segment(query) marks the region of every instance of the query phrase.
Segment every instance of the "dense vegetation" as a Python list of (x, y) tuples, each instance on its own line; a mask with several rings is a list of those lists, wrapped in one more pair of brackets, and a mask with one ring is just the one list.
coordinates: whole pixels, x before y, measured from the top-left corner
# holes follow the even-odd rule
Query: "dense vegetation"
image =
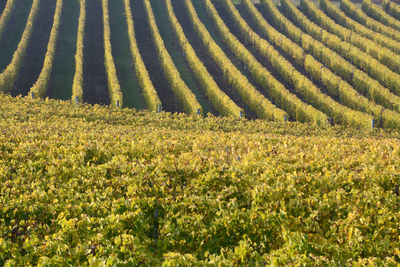
[(377, 263), (390, 264), (400, 260), (398, 229), (400, 221), (399, 191), (400, 181), (400, 145), (398, 132), (362, 131), (336, 126), (314, 126), (310, 124), (252, 121), (234, 118), (187, 116), (182, 114), (139, 112), (133, 110), (91, 106), (75, 107), (66, 102), (35, 100), (0, 96), (0, 265), (79, 265), (86, 263), (181, 266), (186, 265), (254, 265), (299, 263), (337, 265)]
[(9, 0), (0, 2), (0, 153), (0, 266), (255, 266), (314, 265), (318, 266), (377, 265), (393, 266), (400, 264), (400, 38), (399, 5), (386, 0), (381, 7), (367, 0), (358, 8), (348, 0), (342, 0), (339, 7), (326, 0), (301, 0), (299, 8), (290, 0), (281, 0), (279, 6), (271, 0), (159, 0)]

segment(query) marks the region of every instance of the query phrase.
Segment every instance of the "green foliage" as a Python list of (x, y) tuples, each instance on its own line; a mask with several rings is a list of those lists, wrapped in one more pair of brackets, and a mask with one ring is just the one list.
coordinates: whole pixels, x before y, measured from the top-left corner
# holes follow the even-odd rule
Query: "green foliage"
[(0, 95), (0, 265), (99, 266), (252, 266), (279, 265), (395, 265), (400, 263), (398, 227), (400, 223), (399, 188), (400, 136), (398, 131), (368, 130), (306, 124), (240, 120), (232, 117), (217, 118), (153, 112), (84, 105), (74, 106), (67, 102), (12, 97)]

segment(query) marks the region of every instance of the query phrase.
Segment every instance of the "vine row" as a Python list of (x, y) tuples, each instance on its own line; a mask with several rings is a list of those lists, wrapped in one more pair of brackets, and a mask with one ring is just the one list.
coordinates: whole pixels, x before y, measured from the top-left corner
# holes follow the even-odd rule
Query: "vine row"
[(128, 33), (130, 45), (130, 51), (133, 61), (137, 78), (140, 86), (143, 92), (144, 98), (146, 102), (148, 109), (156, 112), (160, 112), (162, 108), (162, 104), (151, 80), (138, 48), (135, 36), (134, 23), (131, 9), (129, 0), (124, 0), (125, 14), (126, 18), (128, 27)]
[(56, 52), (57, 41), (63, 5), (63, 0), (57, 0), (52, 27), (45, 57), (42, 69), (40, 74), (37, 80), (34, 85), (30, 89), (30, 95), (33, 97), (45, 97), (50, 79), (54, 61), (54, 57)]
[(117, 73), (112, 53), (112, 49), (110, 37), (111, 36), (110, 27), (108, 6), (109, 4), (108, 0), (102, 0), (103, 18), (104, 32), (103, 37), (104, 35), (104, 50), (105, 64), (107, 75), (108, 86), (110, 98), (111, 105), (117, 107), (123, 107), (123, 97), (117, 75)]
[(159, 32), (154, 16), (151, 5), (149, 0), (143, 0), (145, 8), (147, 14), (152, 36), (154, 41), (157, 48), (159, 58), (164, 72), (170, 85), (176, 96), (182, 104), (185, 111), (189, 114), (202, 114), (202, 108), (192, 91), (188, 87), (182, 79), (179, 72), (176, 67), (172, 59), (164, 45), (163, 40)]
[(399, 31), (400, 31), (400, 21), (392, 17), (386, 13), (385, 12), (385, 11), (381, 9), (370, 0), (363, 0), (362, 6), (362, 10), (368, 15), (373, 18), (383, 23), (384, 24), (389, 26)]
[(15, 4), (15, 0), (8, 0), (2, 14), (1, 13), (0, 22), (0, 40), (2, 39), (2, 35), (3, 35), (6, 28), (6, 26), (10, 18), (12, 11), (14, 8)]
[(320, 6), (324, 11), (327, 14), (332, 18), (338, 23), (347, 28), (357, 33), (386, 47), (397, 53), (400, 53), (400, 43), (397, 41), (378, 32), (374, 31), (352, 19), (346, 15), (346, 14), (333, 4), (326, 0), (320, 0)]
[[(350, 85), (332, 72), (322, 64), (308, 54), (298, 45), (276, 30), (270, 25), (268, 23), (254, 5), (251, 0), (243, 0), (244, 6), (259, 29), (268, 39), (272, 43), (281, 49), (293, 60), (300, 66), (304, 67), (307, 73), (314, 79), (322, 83), (331, 95), (340, 99), (340, 102), (353, 109), (358, 110), (373, 115), (375, 120), (382, 126), (394, 128), (400, 126), (400, 114), (389, 110), (386, 110), (382, 107), (369, 100), (358, 92)], [(228, 1), (226, 1), (229, 8), (239, 16), (233, 5)], [(242, 29), (249, 32), (251, 29), (246, 27)]]
[(320, 27), (325, 29), (329, 32), (339, 37), (341, 40), (357, 47), (388, 67), (395, 72), (400, 72), (400, 56), (395, 53), (389, 49), (385, 47), (380, 46), (375, 42), (364, 37), (363, 37), (356, 32), (348, 29), (338, 24), (330, 18), (322, 11), (318, 8), (309, 0), (301, 0), (300, 3), (302, 10), (316, 22)]
[[(224, 74), (225, 79), (238, 93), (242, 100), (259, 118), (264, 119), (280, 121), (284, 121), (286, 116), (286, 112), (278, 108), (269, 100), (256, 90), (252, 84), (248, 80), (233, 64), (219, 46), (215, 42), (206, 28), (199, 18), (195, 9), (191, 1), (189, 0), (185, 0), (185, 6), (192, 24), (201, 41), (214, 61), (220, 68)], [(270, 79), (267, 75), (264, 79)], [(277, 86), (281, 86), (278, 83)]]
[(284, 9), (293, 21), (303, 28), (304, 31), (308, 33), (316, 39), (319, 40), (328, 47), (337, 52), (355, 65), (366, 72), (372, 77), (397, 94), (400, 94), (400, 75), (394, 72), (366, 53), (355, 47), (347, 42), (343, 42), (340, 38), (335, 35), (329, 33), (309, 20), (305, 15), (298, 10), (290, 0), (282, 0), (281, 3)]
[(40, 0), (34, 0), (27, 20), (26, 26), (23, 33), (20, 41), (18, 45), (17, 49), (14, 53), (12, 59), (10, 63), (7, 67), (0, 75), (0, 88), (3, 92), (8, 93), (13, 87), (18, 77), (20, 71), (21, 65), (24, 59), (25, 55), (31, 36), (34, 24), (39, 10)]
[[(223, 2), (228, 11), (231, 15), (235, 24), (241, 33), (250, 44), (254, 46), (257, 51), (267, 60), (285, 81), (292, 84), (297, 92), (309, 103), (333, 118), (335, 123), (350, 125), (357, 127), (371, 127), (371, 117), (361, 112), (354, 111), (338, 103), (331, 98), (324, 94), (306, 77), (298, 71), (272, 46), (264, 39), (257, 35), (249, 26), (229, 0), (224, 0)], [(231, 34), (214, 8), (209, 0), (206, 0), (209, 12), (212, 13), (217, 26), (221, 28), (224, 36)], [(337, 92), (338, 84), (332, 84), (333, 91)], [(316, 73), (313, 69), (313, 73)]]
[(85, 31), (86, 9), (86, 0), (80, 0), (80, 11), (78, 24), (77, 39), (76, 51), (75, 58), (75, 72), (73, 82), (72, 91), (72, 95), (71, 100), (76, 103), (82, 103), (83, 97), (83, 73), (84, 51), (84, 43)]
[[(400, 112), (400, 97), (392, 93), (386, 88), (382, 86), (379, 82), (371, 78), (364, 72), (356, 68), (337, 53), (328, 48), (320, 42), (309, 35), (303, 32), (284, 16), (280, 12), (274, 4), (269, 0), (260, 0), (265, 9), (277, 28), (286, 33), (288, 37), (298, 44), (308, 53), (312, 55), (344, 80), (351, 84), (357, 91), (366, 96), (371, 100), (387, 108)], [(288, 48), (290, 49), (290, 45), (288, 44)]]
[(344, 0), (340, 1), (340, 9), (347, 15), (360, 23), (365, 26), (373, 30), (389, 37), (397, 41), (400, 41), (400, 32), (373, 19), (366, 15), (361, 9), (356, 6), (349, 0)]
[(385, 11), (393, 17), (397, 19), (398, 21), (400, 18), (400, 5), (392, 1), (387, 0), (383, 0), (382, 2), (382, 6)]
[(166, 0), (166, 3), (169, 19), (172, 25), (173, 30), (181, 47), (184, 52), (189, 65), (197, 79), (198, 79), (199, 83), (207, 95), (209, 100), (220, 114), (226, 116), (240, 117), (244, 114), (242, 109), (237, 106), (218, 86), (200, 59), (199, 59), (191, 45), (188, 41), (181, 26), (178, 21), (176, 17), (172, 7), (171, 0)]
[[(372, 40), (376, 43), (385, 47), (396, 53), (399, 53), (400, 53), (400, 43), (378, 32), (376, 32), (364, 26), (350, 18), (342, 11), (336, 6), (330, 2), (326, 0), (320, 0), (320, 6), (324, 12), (332, 18), (338, 23), (343, 26), (347, 28), (347, 31), (352, 31), (370, 40), (369, 42), (372, 47)], [(381, 57), (385, 57), (385, 54), (382, 54)], [(380, 57), (378, 52), (376, 57)], [(393, 62), (393, 59), (387, 63)], [(400, 64), (397, 62), (395, 66)], [(396, 57), (400, 57), (396, 54), (395, 53)], [(368, 47), (367, 43), (365, 46)]]

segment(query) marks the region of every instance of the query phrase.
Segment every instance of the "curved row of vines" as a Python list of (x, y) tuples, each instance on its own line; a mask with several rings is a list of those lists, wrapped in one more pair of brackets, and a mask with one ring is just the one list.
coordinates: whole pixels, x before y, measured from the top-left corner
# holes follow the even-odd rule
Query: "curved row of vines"
[[(300, 9), (289, 0), (282, 0), (280, 10), (269, 0), (262, 0), (258, 8), (251, 0), (245, 0), (237, 6), (230, 0), (219, 1), (203, 0), (193, 5), (191, 0), (183, 0), (186, 20), (178, 19), (175, 0), (156, 0), (165, 2), (165, 10), (156, 10), (167, 13), (175, 39), (179, 45), (180, 55), (189, 68), (188, 72), (193, 76), (216, 115), (283, 121), (290, 120), (318, 124), (341, 124), (359, 128), (400, 128), (400, 33), (397, 28), (396, 5), (384, 1), (384, 10), (379, 10), (368, 0), (364, 1), (362, 10), (355, 10), (354, 5), (346, 0), (341, 2), (340, 9), (325, 0), (320, 0), (320, 8), (309, 0), (300, 0)], [(186, 114), (203, 115), (203, 102), (193, 93), (176, 60), (176, 56), (164, 42), (158, 22), (154, 17), (154, 2), (147, 0), (116, 0), (123, 2), (125, 22), (131, 55), (126, 55), (132, 67), (131, 75), (136, 77), (147, 108), (155, 112), (161, 112), (164, 101), (153, 82), (163, 76), (176, 102)], [(124, 91), (131, 88), (121, 88), (118, 67), (114, 60), (112, 47), (117, 44), (111, 40), (109, 1), (101, 0), (104, 49), (102, 56), (106, 73), (109, 98), (112, 106), (122, 107), (124, 103)], [(7, 68), (0, 73), (0, 91), (7, 93), (13, 91), (21, 70), (32, 32), (40, 30), (35, 23), (41, 0), (33, 0), (32, 7), (20, 42)], [(30, 97), (46, 97), (57, 48), (57, 37), (60, 26), (60, 18), (64, 8), (62, 0), (58, 0), (42, 69), (36, 83), (28, 90)], [(73, 104), (78, 104), (83, 101), (84, 83), (85, 24), (92, 14), (85, 8), (87, 0), (77, 0), (80, 4), (76, 48), (75, 60), (75, 75), (71, 92)], [(149, 30), (162, 73), (153, 73), (151, 64), (145, 64), (135, 27), (142, 27), (135, 22), (131, 8), (141, 7)], [(7, 29), (20, 0), (8, 1), (0, 18), (0, 43)], [(186, 27), (192, 27), (200, 43), (190, 43)], [(232, 88), (230, 93), (217, 82), (221, 79)], [(207, 60), (211, 60), (216, 69), (209, 69)], [(235, 99), (230, 98), (232, 94), (237, 95)]]

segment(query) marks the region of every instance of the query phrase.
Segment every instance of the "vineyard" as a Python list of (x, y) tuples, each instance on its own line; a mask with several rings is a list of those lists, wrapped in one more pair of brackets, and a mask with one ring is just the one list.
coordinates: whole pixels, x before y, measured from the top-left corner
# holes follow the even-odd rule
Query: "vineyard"
[(285, 265), (346, 266), (394, 266), (400, 262), (399, 240), (400, 210), (400, 136), (398, 131), (354, 129), (343, 126), (322, 126), (300, 123), (253, 121), (237, 118), (201, 117), (163, 112), (155, 116), (152, 112), (87, 105), (76, 107), (65, 101), (14, 98), (0, 94), (0, 266), (7, 266), (148, 266), (281, 266)]
[(399, 266), (400, 259), (400, 4), (387, 0), (378, 4), (370, 0), (354, 3), (350, 0), (335, 2), (327, 0), (0, 0), (0, 266), (367, 266)]
[(156, 113), (163, 111), (200, 116), (212, 115), (273, 121), (298, 121), (322, 126), (339, 124), (356, 128), (375, 128), (400, 129), (400, 37), (399, 4), (386, 0), (379, 6), (367, 0), (359, 7), (348, 0), (344, 0), (337, 4), (322, 0), (317, 3), (307, 0), (297, 1), (298, 7), (290, 0), (281, 0), (278, 6), (271, 0), (252, 1), (210, 0), (118, 0), (111, 2), (107, 0), (2, 0), (0, 23), (0, 91), (13, 96), (21, 95), (33, 98), (50, 98), (71, 101), (74, 106), (84, 103), (106, 105), (119, 108), (147, 109)]

